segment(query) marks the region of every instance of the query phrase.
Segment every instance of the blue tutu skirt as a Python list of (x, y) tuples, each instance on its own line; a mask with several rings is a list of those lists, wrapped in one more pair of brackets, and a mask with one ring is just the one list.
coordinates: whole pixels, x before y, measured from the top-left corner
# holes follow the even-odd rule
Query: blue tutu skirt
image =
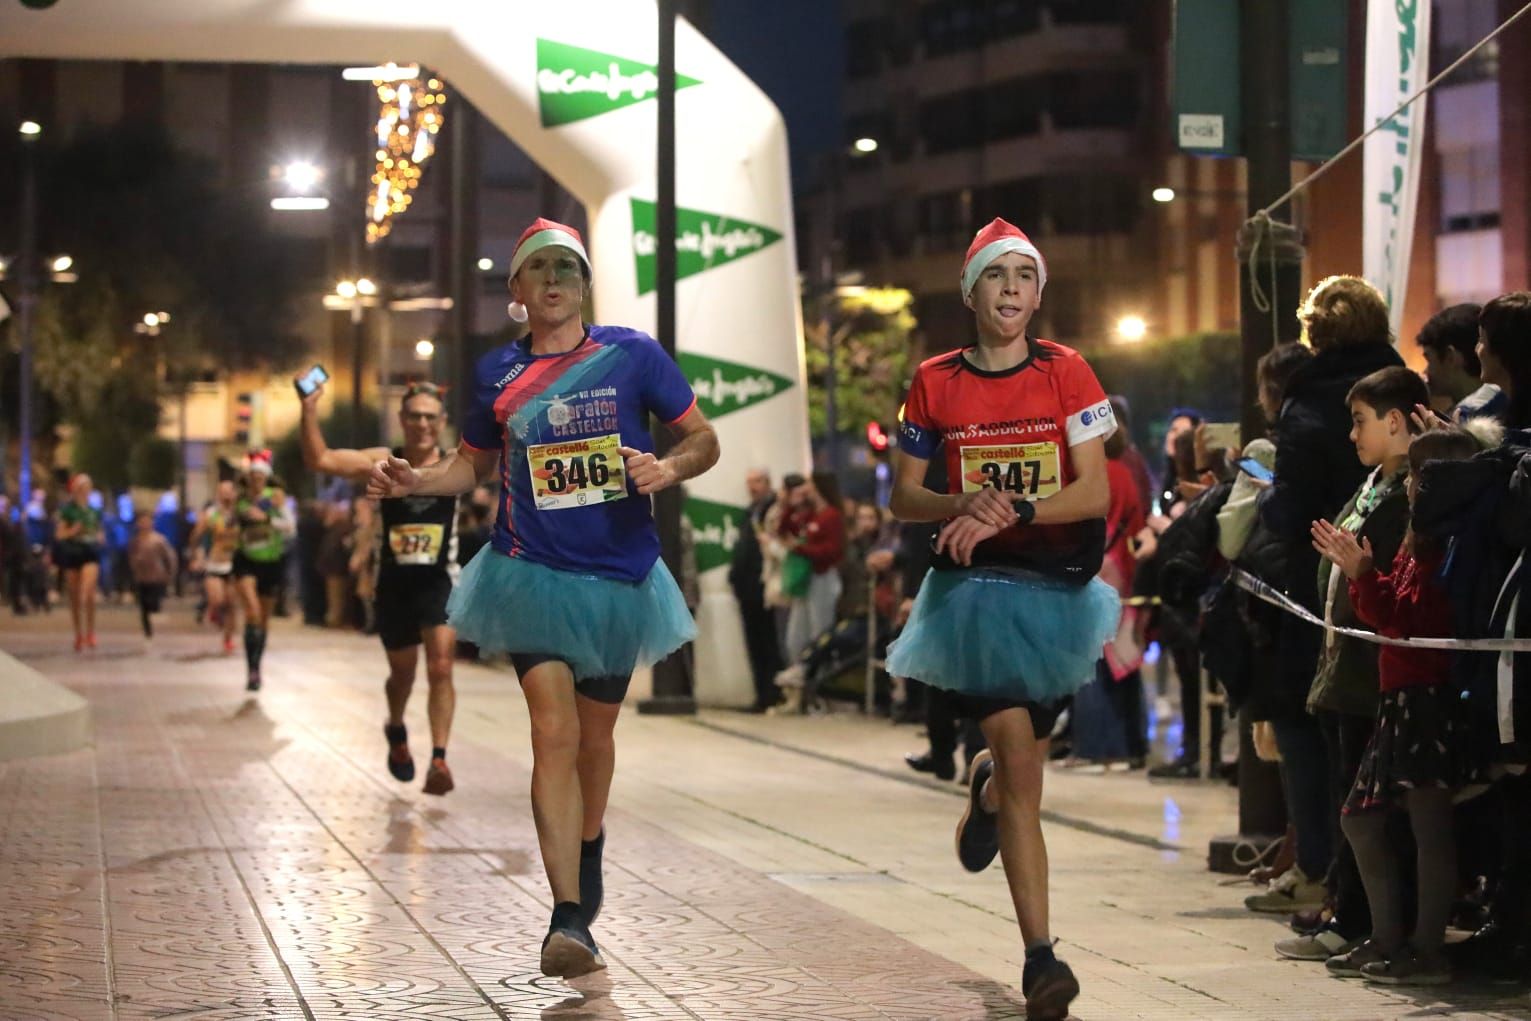
[(1027, 572), (981, 568), (927, 573), (901, 636), (889, 647), (886, 668), (889, 673), (964, 694), (1049, 704), (1073, 693), (1094, 676), (1105, 642), (1117, 633), (1121, 602), (1114, 588), (1095, 578), (1082, 588)]
[(626, 677), (637, 667), (649, 667), (696, 637), (695, 623), (681, 593), (663, 561), (657, 561), (644, 581), (635, 584), (593, 575), (561, 571), (501, 553), (486, 545), (467, 565), (447, 604), (448, 618), (460, 637), (487, 652), (532, 653), (553, 656), (568, 663), (577, 681), (600, 677)]

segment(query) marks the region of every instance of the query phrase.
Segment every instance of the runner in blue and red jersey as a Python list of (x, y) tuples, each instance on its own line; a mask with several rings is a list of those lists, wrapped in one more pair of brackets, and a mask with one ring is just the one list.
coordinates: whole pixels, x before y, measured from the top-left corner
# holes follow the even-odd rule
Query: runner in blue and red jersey
[[(888, 672), (949, 690), (959, 715), (979, 720), (989, 747), (972, 762), (968, 808), (957, 827), (957, 854), (963, 867), (977, 873), (1001, 856), (1026, 949), (1022, 983), (1029, 1019), (1063, 1019), (1079, 989), (1075, 975), (1053, 952), (1049, 927), (1046, 850), (1038, 817), (1048, 740), (1062, 701), (1093, 675), (1105, 641), (1115, 631), (1120, 607), (1115, 591), (1095, 578), (1102, 564), (1109, 495), (1104, 440), (1115, 430), (1114, 412), (1088, 364), (1073, 350), (1027, 334), (1046, 282), (1046, 263), (1020, 230), (998, 218), (976, 235), (963, 266), (961, 296), (976, 315), (977, 343), (925, 361), (914, 376), (902, 419), (892, 510), (903, 521), (946, 521), (935, 541), (936, 557), (899, 639), (889, 648)], [(945, 456), (949, 493), (935, 493), (923, 486), (930, 459)]]
[[(718, 460), (718, 439), (679, 368), (653, 339), (633, 329), (584, 325), (579, 313), (591, 279), (590, 263), (577, 230), (539, 218), (520, 237), (510, 265), (511, 316), (530, 321), (529, 336), (491, 352), (478, 362), (459, 449), (445, 461), (417, 468), (397, 456), (375, 465), (368, 494), (384, 498), (463, 493), (498, 469), (503, 499), (491, 542), (468, 564), (447, 608), (458, 636), (489, 652), (509, 652), (529, 706), (534, 760), (532, 798), (541, 851), (556, 905), (540, 957), (544, 974), (572, 977), (605, 967), (589, 930), (602, 900), (603, 821), (614, 765), (613, 729), (634, 667), (651, 665), (693, 638), (696, 630), (681, 594), (660, 556), (649, 495), (703, 473)], [(655, 458), (648, 422), (652, 414), (677, 440), (665, 458)]]

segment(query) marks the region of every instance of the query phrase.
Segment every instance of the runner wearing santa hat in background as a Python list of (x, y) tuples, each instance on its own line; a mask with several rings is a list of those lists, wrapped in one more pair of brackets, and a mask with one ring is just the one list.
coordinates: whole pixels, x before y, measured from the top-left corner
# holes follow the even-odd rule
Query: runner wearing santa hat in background
[[(530, 323), (529, 336), (488, 353), (476, 366), (459, 450), (443, 463), (416, 468), (400, 457), (381, 461), (372, 470), (368, 493), (375, 498), (463, 493), (499, 468), (503, 500), (491, 540), (464, 570), (447, 608), (459, 636), (484, 650), (509, 652), (529, 706), (534, 762), (531, 797), (542, 856), (555, 904), (540, 956), (543, 974), (572, 977), (605, 967), (589, 929), (602, 901), (603, 819), (614, 766), (613, 729), (634, 668), (657, 662), (695, 636), (694, 623), (675, 582), (661, 560), (649, 495), (703, 473), (718, 460), (718, 440), (677, 365), (650, 336), (628, 328), (585, 325), (580, 305), (588, 293), (592, 269), (581, 238), (573, 228), (539, 218), (520, 236), (510, 264), (511, 316)], [(677, 440), (665, 459), (655, 458), (647, 420), (652, 413)]]
[[(1049, 925), (1048, 866), (1039, 813), (1048, 740), (1063, 701), (1092, 677), (1104, 643), (1115, 631), (1120, 605), (1113, 589), (1096, 579), (1104, 551), (1109, 492), (1104, 441), (1116, 428), (1112, 409), (1092, 370), (1075, 351), (1028, 334), (1046, 282), (1046, 264), (1037, 248), (1014, 226), (997, 218), (976, 235), (962, 268), (961, 294), (976, 318), (977, 343), (925, 361), (914, 376), (902, 420), (892, 510), (903, 521), (946, 521), (936, 540), (936, 556), (900, 638), (890, 647), (887, 670), (950, 691), (959, 714), (979, 720), (989, 747), (971, 765), (969, 803), (955, 834), (962, 867), (979, 873), (1000, 855), (1026, 949), (1021, 986), (1030, 1019), (1063, 1019), (1080, 987), (1070, 968), (1055, 957)], [(947, 458), (949, 493), (938, 494), (923, 487), (930, 459), (940, 453)]]
[(235, 515), (240, 529), (238, 545), (234, 554), (233, 573), (245, 617), (244, 642), (247, 664), (247, 691), (259, 691), (262, 685), (261, 664), (266, 642), (269, 619), (282, 584), (282, 557), (287, 539), (295, 532), (295, 524), (287, 514), (283, 494), (270, 485), (272, 467), (270, 450), (252, 452), (244, 481), (245, 489), (235, 504)]

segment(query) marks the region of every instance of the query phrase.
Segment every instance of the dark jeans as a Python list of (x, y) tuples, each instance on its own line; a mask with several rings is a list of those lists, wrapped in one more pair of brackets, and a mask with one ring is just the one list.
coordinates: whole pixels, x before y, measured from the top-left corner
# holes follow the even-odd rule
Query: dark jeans
[(1102, 679), (1124, 736), (1126, 753), (1128, 759), (1146, 759), (1148, 752), (1143, 692), (1143, 680), (1140, 671), (1136, 670), (1119, 680), (1113, 680), (1103, 659), (1096, 670)]
[(1329, 871), (1328, 887), (1335, 900), (1335, 928), (1346, 940), (1369, 934), (1372, 930), (1370, 908), (1353, 849), (1340, 824), (1340, 809), (1354, 784), (1366, 746), (1375, 727), (1375, 718), (1321, 711), (1316, 717), (1324, 739), (1330, 767), (1331, 835), (1334, 858)]
[(777, 632), (775, 611), (761, 602), (741, 601), (740, 608), (746, 646), (756, 693), (757, 708), (769, 706), (778, 702), (779, 692), (774, 683), (775, 674), (782, 668), (779, 638)]
[(140, 610), (142, 631), (146, 637), (153, 637), (152, 614), (160, 612), (167, 587), (165, 584), (138, 584), (135, 589)]
[(1289, 818), (1296, 832), (1297, 841), (1296, 858), (1298, 865), (1310, 880), (1321, 880), (1328, 871), (1333, 856), (1332, 819), (1338, 818), (1338, 807), (1331, 805), (1328, 753), (1318, 721), (1304, 712), (1298, 716), (1271, 721), (1282, 758), (1281, 771)]
[[(1199, 763), (1201, 743), (1201, 703), (1203, 684), (1198, 651), (1194, 645), (1178, 646), (1168, 647), (1176, 669), (1181, 699), (1182, 727), (1181, 759)], [(1211, 756), (1214, 764), (1221, 760), (1220, 750), (1223, 728), (1223, 709), (1215, 705), (1210, 712), (1211, 740)]]

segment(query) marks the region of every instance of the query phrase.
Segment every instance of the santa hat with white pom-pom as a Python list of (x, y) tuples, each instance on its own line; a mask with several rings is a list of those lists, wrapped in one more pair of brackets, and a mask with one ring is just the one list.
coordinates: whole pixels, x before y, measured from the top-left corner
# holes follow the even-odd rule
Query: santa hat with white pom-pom
[[(540, 217), (525, 229), (518, 240), (511, 259), (508, 277), (513, 278), (524, 262), (535, 252), (548, 247), (559, 246), (571, 250), (580, 261), (586, 282), (592, 278), (591, 264), (581, 236), (575, 228)], [(527, 321), (528, 315), (525, 305), (514, 300), (506, 307), (511, 320), (523, 323)]]

